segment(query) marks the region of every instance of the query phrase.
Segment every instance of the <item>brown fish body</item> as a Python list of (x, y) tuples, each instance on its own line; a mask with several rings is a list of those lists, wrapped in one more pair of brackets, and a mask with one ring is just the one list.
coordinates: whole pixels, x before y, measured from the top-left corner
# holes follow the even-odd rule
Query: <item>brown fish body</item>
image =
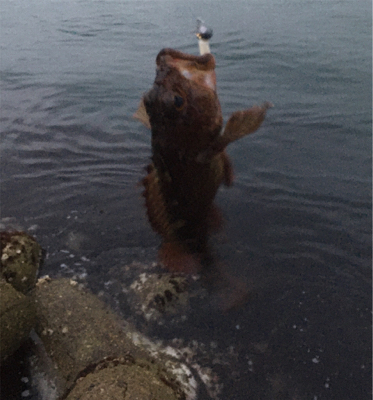
[(162, 236), (163, 242), (160, 251), (161, 260), (168, 269), (189, 272), (197, 272), (201, 267), (201, 262), (208, 254), (208, 238), (211, 230), (219, 226), (219, 213), (214, 204), (214, 198), (219, 187), (223, 182), (227, 185), (231, 184), (233, 175), (230, 162), (224, 149), (230, 142), (256, 130), (263, 120), (268, 104), (233, 114), (227, 124), (230, 129), (222, 134), (223, 121), (219, 100), (216, 92), (215, 61), (212, 55), (195, 56), (164, 48), (157, 56), (157, 72), (153, 87), (144, 97), (136, 116), (152, 129), (152, 163), (148, 168), (148, 175), (143, 181), (145, 188), (144, 193), (149, 220), (154, 230)]

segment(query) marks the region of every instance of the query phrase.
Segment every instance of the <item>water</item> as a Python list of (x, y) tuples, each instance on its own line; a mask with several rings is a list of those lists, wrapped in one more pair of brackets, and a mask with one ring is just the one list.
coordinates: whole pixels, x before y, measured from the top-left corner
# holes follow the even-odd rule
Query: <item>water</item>
[[(201, 342), (206, 337), (214, 337), (222, 348), (233, 346), (237, 356), (234, 379), (225, 369), (219, 375), (224, 385), (223, 398), (370, 399), (371, 251), (371, 5), (369, 1), (266, 0), (218, 2), (174, 1), (77, 1), (11, 0), (2, 2), (1, 23), (1, 207), (3, 226), (19, 226), (33, 233), (49, 254), (43, 272), (54, 276), (87, 274), (92, 289), (100, 290), (100, 279), (110, 280), (112, 263), (100, 264), (103, 255), (121, 254), (121, 262), (154, 261), (159, 239), (151, 230), (145, 216), (139, 183), (150, 156), (150, 133), (131, 118), (143, 93), (149, 89), (154, 78), (154, 59), (161, 47), (171, 47), (197, 54), (197, 42), (191, 33), (199, 15), (215, 30), (210, 47), (216, 58), (218, 89), (225, 119), (235, 110), (268, 100), (275, 104), (259, 132), (228, 147), (235, 169), (235, 187), (219, 191), (217, 201), (226, 217), (224, 232), (215, 239), (218, 255), (232, 274), (252, 287), (255, 297), (241, 309), (222, 317), (217, 311), (205, 327), (197, 321), (188, 328)], [(268, 351), (254, 353), (250, 342), (267, 344)], [(167, 336), (182, 336), (183, 328), (172, 327)]]

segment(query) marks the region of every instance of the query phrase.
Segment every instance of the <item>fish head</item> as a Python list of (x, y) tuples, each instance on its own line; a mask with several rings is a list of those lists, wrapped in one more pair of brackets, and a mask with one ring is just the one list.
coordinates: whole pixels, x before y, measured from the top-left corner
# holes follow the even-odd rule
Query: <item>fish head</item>
[(199, 56), (192, 55), (171, 49), (163, 49), (156, 58), (156, 77), (152, 88), (144, 97), (143, 101), (152, 131), (152, 137), (153, 145), (166, 149), (177, 149), (190, 153), (199, 152), (207, 148), (211, 142), (219, 136), (223, 122), (220, 104), (216, 91), (215, 58), (210, 54)]

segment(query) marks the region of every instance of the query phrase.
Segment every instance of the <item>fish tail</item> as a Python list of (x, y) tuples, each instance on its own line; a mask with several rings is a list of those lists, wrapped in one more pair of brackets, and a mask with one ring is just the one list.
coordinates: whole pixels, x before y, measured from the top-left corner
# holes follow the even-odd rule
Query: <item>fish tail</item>
[(164, 242), (159, 250), (159, 258), (161, 262), (165, 267), (167, 269), (172, 272), (179, 272), (191, 274), (195, 274), (199, 272), (202, 268), (201, 261), (201, 257), (197, 254), (193, 254), (187, 251), (180, 243), (174, 242)]

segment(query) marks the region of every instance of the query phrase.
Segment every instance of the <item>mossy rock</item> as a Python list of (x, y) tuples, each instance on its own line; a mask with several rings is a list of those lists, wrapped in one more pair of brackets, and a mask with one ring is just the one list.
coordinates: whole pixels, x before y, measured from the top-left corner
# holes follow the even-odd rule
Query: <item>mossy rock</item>
[(5, 361), (7, 357), (14, 353), (28, 337), (31, 330), (34, 327), (36, 318), (35, 303), (33, 296), (27, 296), (19, 292), (10, 284), (1, 279), (0, 282), (0, 338), (1, 336), (0, 345), (1, 362)]
[(35, 287), (38, 270), (42, 260), (42, 250), (40, 246), (33, 237), (23, 232), (0, 232), (1, 252), (1, 276), (17, 290), (25, 294)]

